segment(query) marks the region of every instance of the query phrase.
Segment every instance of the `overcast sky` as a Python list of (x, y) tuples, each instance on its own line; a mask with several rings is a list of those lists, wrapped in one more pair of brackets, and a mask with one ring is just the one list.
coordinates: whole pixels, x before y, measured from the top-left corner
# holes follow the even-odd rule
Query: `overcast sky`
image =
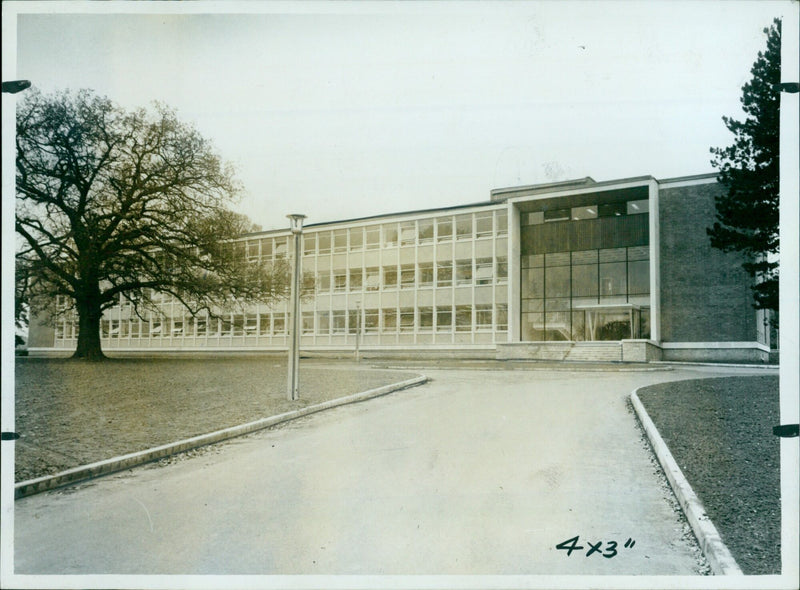
[(490, 189), (592, 176), (597, 181), (644, 175), (666, 178), (711, 172), (709, 147), (729, 145), (732, 137), (721, 121), (723, 115), (739, 116), (741, 87), (766, 39), (762, 31), (777, 15), (797, 19), (797, 9), (788, 2), (586, 2), (306, 4), (200, 2), (200, 8), (174, 3), (94, 3), (89, 8), (107, 13), (86, 14), (86, 5), (49, 2), (44, 14), (36, 3), (25, 4), (17, 28), (17, 78), (30, 79), (40, 90), (90, 88), (129, 108), (159, 100), (171, 105), (213, 142), (221, 156), (235, 165), (246, 192), (238, 208), (266, 229), (286, 227), (286, 213), (305, 212), (310, 223), (488, 200)]

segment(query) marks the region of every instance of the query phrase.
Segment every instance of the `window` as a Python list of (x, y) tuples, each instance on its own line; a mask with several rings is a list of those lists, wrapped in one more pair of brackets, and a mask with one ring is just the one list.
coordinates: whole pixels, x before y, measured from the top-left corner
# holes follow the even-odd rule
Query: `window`
[(277, 314), (273, 314), (273, 333), (276, 335), (286, 335), (286, 317), (285, 313), (279, 313)]
[(271, 333), (271, 315), (267, 313), (263, 313), (259, 315), (259, 335), (263, 336), (267, 335)]
[[(240, 314), (233, 315), (232, 330), (234, 336), (239, 336), (243, 335), (244, 331), (244, 316)], [(180, 328), (182, 331), (182, 324)]]
[(275, 240), (275, 257), (279, 259), (287, 256), (288, 247), (286, 238), (280, 238)]
[(313, 312), (307, 311), (303, 311), (301, 317), (301, 328), (302, 334), (314, 334), (314, 316)]
[(432, 307), (419, 307), (419, 327), (420, 331), (424, 331), (429, 332), (433, 330), (433, 321), (434, 315)]
[(360, 267), (355, 269), (351, 269), (349, 274), (350, 278), (350, 291), (360, 291), (362, 288), (362, 270)]
[(460, 332), (467, 331), (471, 331), (472, 325), (472, 308), (468, 305), (460, 305), (455, 307), (456, 325), (456, 331)]
[(383, 274), (384, 280), (383, 284), (385, 289), (397, 288), (397, 282), (398, 278), (397, 271), (397, 267), (393, 266), (388, 267), (384, 267)]
[(506, 210), (500, 210), (496, 212), (496, 233), (498, 236), (502, 235), (506, 235), (508, 232), (508, 214)]
[(619, 203), (608, 203), (600, 204), (598, 208), (598, 217), (608, 217), (621, 216), (626, 214), (627, 208), (626, 203), (621, 202)]
[(397, 246), (398, 241), (397, 224), (388, 224), (383, 226), (383, 241), (384, 247), (392, 247)]
[(355, 334), (359, 333), (360, 325), (360, 310), (356, 309), (352, 309), (348, 311), (348, 332), (351, 334)]
[(437, 219), (437, 240), (441, 242), (451, 240), (453, 235), (453, 222), (451, 217)]
[(342, 334), (346, 333), (346, 314), (345, 310), (336, 310), (332, 312), (332, 328), (333, 334)]
[(364, 244), (364, 232), (363, 228), (359, 227), (360, 228), (353, 228), (349, 230), (349, 236), (350, 242), (349, 246), (351, 251), (356, 251), (362, 249)]
[(433, 286), (434, 276), (434, 270), (433, 263), (419, 263), (419, 287), (429, 287)]
[(543, 216), (544, 214), (543, 221), (547, 222), (566, 221), (570, 219), (571, 211), (570, 209), (558, 209), (554, 210), (544, 211)]
[(498, 283), (506, 282), (508, 275), (508, 270), (507, 257), (503, 256), (498, 256), (496, 260), (496, 267), (495, 276)]
[(477, 285), (483, 285), (492, 284), (493, 280), (493, 260), (489, 258), (476, 259), (475, 281)]
[(481, 330), (490, 330), (492, 327), (492, 306), (489, 304), (480, 304), (475, 306), (475, 319), (476, 329)]
[(526, 213), (522, 215), (522, 225), (536, 225), (544, 223), (544, 212), (540, 211)]
[(342, 269), (333, 271), (333, 282), (334, 292), (345, 292), (347, 288), (347, 271)]
[(244, 327), (245, 335), (256, 335), (258, 329), (257, 326), (257, 321), (258, 319), (256, 314), (245, 314), (245, 320)]
[[(204, 317), (198, 317), (195, 321), (195, 325), (196, 335), (199, 337), (205, 337), (207, 333), (207, 319)], [(138, 330), (138, 325), (136, 329)], [(138, 331), (137, 335), (138, 337)]]
[(364, 314), (363, 333), (377, 333), (379, 329), (379, 309), (364, 309)]
[(140, 328), (140, 323), (138, 319), (130, 320), (129, 331), (131, 338), (139, 338), (141, 333)]
[(367, 291), (374, 291), (379, 290), (380, 286), (380, 272), (378, 267), (368, 267), (365, 272), (365, 281), (364, 285)]
[(272, 238), (265, 238), (261, 240), (261, 253), (262, 259), (271, 259), (273, 252), (273, 242)]
[(448, 332), (452, 331), (452, 307), (436, 307), (436, 314), (437, 332)]
[(317, 275), (316, 284), (316, 289), (318, 293), (325, 293), (330, 292), (331, 279), (331, 275), (330, 271), (319, 271)]
[(383, 332), (397, 332), (397, 313), (395, 309), (382, 309), (383, 319)]
[(371, 226), (366, 228), (366, 249), (378, 249), (380, 246), (380, 226)]
[(413, 264), (405, 264), (401, 266), (401, 271), (400, 275), (401, 283), (401, 288), (405, 289), (408, 288), (413, 288), (415, 284), (415, 268)]
[(418, 222), (418, 243), (421, 244), (431, 243), (433, 241), (434, 233), (434, 225), (433, 220), (422, 220)]
[(151, 320), (150, 336), (160, 337), (162, 332), (162, 324), (160, 320)]
[(414, 308), (400, 308), (400, 332), (413, 332), (414, 328)]
[(333, 252), (343, 252), (347, 250), (347, 230), (343, 229), (334, 231), (333, 236)]
[(597, 218), (598, 214), (596, 206), (589, 206), (587, 207), (575, 207), (571, 209), (571, 216), (573, 220), (592, 219)]
[(472, 260), (458, 260), (456, 263), (456, 285), (466, 285), (472, 283)]
[(559, 298), (570, 297), (570, 290), (571, 286), (570, 277), (570, 266), (560, 266), (556, 267), (547, 267), (545, 275), (545, 298)]
[(475, 227), (476, 237), (480, 238), (484, 237), (488, 237), (492, 236), (493, 212), (487, 213), (475, 214)]
[(330, 313), (327, 311), (317, 312), (317, 334), (322, 335), (328, 335), (330, 331)]
[(507, 304), (497, 304), (496, 307), (496, 330), (500, 331), (504, 331), (508, 329), (507, 308)]
[(626, 203), (626, 213), (629, 215), (641, 214), (648, 213), (649, 209), (649, 201), (645, 199), (645, 200), (634, 201), (630, 201)]
[(316, 243), (317, 233), (312, 233), (303, 235), (304, 253), (306, 255), (312, 255), (316, 253)]
[(414, 222), (407, 222), (401, 224), (400, 229), (400, 243), (402, 246), (411, 245), (415, 245), (416, 235), (416, 230)]
[(247, 242), (247, 256), (248, 260), (257, 260), (259, 256), (259, 241), (255, 240), (251, 240)]
[(472, 214), (467, 214), (465, 215), (460, 215), (456, 217), (456, 235), (458, 240), (467, 239), (472, 238)]
[(331, 252), (331, 235), (329, 231), (319, 232), (318, 236), (319, 254), (327, 254)]
[(437, 286), (439, 287), (452, 286), (453, 273), (452, 262), (438, 262), (437, 265)]

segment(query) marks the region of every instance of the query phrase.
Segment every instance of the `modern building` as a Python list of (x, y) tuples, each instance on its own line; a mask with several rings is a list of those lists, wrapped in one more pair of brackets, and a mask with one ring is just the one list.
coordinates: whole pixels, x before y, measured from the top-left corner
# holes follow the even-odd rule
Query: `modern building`
[[(645, 361), (664, 360), (767, 362), (770, 354), (770, 334), (767, 315), (752, 306), (751, 279), (741, 268), (742, 256), (712, 249), (705, 231), (715, 220), (714, 196), (723, 190), (712, 174), (660, 180), (647, 176), (598, 183), (589, 178), (549, 184), (496, 189), (488, 202), (309, 225), (303, 229), (302, 270), (315, 276), (316, 294), (302, 305), (300, 346), (304, 354), (352, 354), (357, 347), (364, 356), (410, 355), (521, 359)], [(288, 349), (289, 303), (232, 311), (220, 319), (188, 316), (179, 304), (165, 297), (160, 304), (161, 313), (142, 320), (124, 303), (107, 312), (101, 325), (105, 351), (279, 351)], [(30, 353), (50, 353), (75, 348), (77, 323), (64, 317), (53, 326), (32, 325), (29, 344)], [(291, 256), (289, 228), (242, 236), (247, 257), (274, 260)]]

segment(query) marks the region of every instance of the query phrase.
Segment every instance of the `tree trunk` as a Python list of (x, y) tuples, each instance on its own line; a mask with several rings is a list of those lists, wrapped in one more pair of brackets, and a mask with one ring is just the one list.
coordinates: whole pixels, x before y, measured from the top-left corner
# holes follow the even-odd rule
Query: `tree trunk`
[(79, 329), (77, 347), (72, 357), (74, 359), (81, 359), (93, 361), (99, 361), (106, 358), (102, 351), (100, 333), (100, 323), (102, 314), (99, 302), (87, 301), (82, 301), (78, 300), (76, 304), (79, 317)]

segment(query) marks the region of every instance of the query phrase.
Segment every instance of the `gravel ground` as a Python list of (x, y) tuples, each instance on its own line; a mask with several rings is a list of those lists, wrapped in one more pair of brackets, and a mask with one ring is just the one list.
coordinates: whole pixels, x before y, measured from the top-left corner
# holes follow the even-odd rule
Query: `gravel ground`
[(780, 423), (778, 376), (753, 377), (735, 377), (682, 381), (662, 384), (639, 389), (638, 395), (665, 442), (739, 565), (746, 574), (780, 574), (780, 532), (781, 523), (779, 438), (772, 434), (772, 427)]
[(15, 363), (15, 429), (21, 436), (16, 443), (15, 480), (21, 481), (55, 473), (74, 467), (158, 446), (412, 378), (416, 373), (370, 369), (349, 364), (300, 361), (300, 400), (293, 402), (286, 400), (287, 365), (279, 359), (259, 357), (227, 358), (144, 359), (140, 358), (110, 359), (101, 363), (78, 362), (64, 359), (18, 358)]

